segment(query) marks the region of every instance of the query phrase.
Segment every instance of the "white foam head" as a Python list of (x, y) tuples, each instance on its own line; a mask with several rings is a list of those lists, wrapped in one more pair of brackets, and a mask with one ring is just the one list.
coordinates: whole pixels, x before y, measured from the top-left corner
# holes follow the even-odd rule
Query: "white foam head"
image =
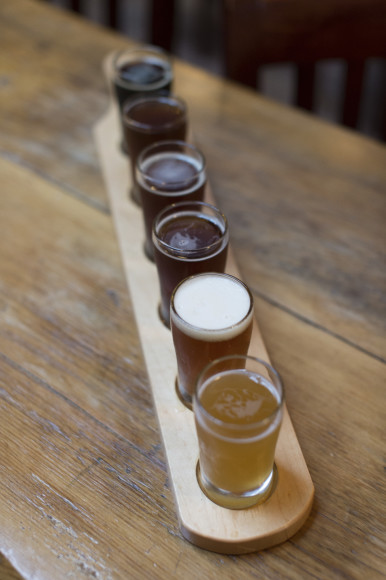
[(243, 283), (235, 278), (226, 274), (209, 273), (193, 276), (187, 279), (179, 286), (174, 294), (171, 316), (173, 323), (185, 333), (197, 339), (219, 341), (231, 338), (242, 332), (249, 324), (253, 315), (252, 300), (250, 293)]

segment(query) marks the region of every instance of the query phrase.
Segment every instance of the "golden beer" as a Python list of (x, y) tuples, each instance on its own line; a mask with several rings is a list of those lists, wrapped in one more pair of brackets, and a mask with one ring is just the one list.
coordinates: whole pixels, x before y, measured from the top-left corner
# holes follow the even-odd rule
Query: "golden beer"
[[(276, 384), (269, 378), (267, 366), (261, 365), (262, 374), (248, 368), (249, 360), (259, 360), (251, 357), (227, 357), (219, 361), (215, 361), (215, 368), (208, 366), (204, 379), (200, 378), (194, 403), (195, 420), (199, 444), (199, 481), (202, 488), (209, 498), (223, 506), (233, 508), (247, 507), (265, 499), (271, 491), (274, 483), (274, 456), (282, 418), (282, 390), (279, 378), (274, 376)], [(223, 371), (224, 366), (236, 366), (241, 367)], [(237, 366), (234, 359), (238, 359)]]

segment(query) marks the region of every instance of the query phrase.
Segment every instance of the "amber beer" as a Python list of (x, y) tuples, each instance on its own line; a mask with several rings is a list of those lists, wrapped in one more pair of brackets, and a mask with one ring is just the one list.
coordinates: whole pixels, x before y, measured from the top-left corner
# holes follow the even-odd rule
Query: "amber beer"
[(178, 368), (177, 391), (182, 401), (190, 408), (198, 376), (204, 366), (217, 358), (236, 353), (246, 354), (248, 350), (252, 331), (253, 317), (253, 298), (248, 288), (241, 280), (228, 274), (210, 272), (189, 277), (179, 284), (172, 295), (170, 315), (172, 333)]
[(207, 366), (199, 378), (194, 403), (195, 421), (199, 444), (199, 466), (197, 472), (199, 484), (206, 495), (213, 501), (224, 507), (238, 509), (248, 507), (267, 499), (274, 489), (277, 472), (274, 468), (275, 450), (282, 419), (283, 389), (278, 375), (272, 367), (263, 361), (252, 357), (231, 356), (218, 360)]

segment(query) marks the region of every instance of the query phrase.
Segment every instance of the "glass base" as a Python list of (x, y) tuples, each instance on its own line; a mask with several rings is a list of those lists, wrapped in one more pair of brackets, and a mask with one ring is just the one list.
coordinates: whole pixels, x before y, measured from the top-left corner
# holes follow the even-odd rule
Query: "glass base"
[(275, 489), (277, 484), (278, 474), (276, 464), (274, 464), (271, 474), (262, 485), (255, 489), (243, 493), (237, 494), (217, 488), (205, 479), (201, 471), (199, 460), (196, 469), (196, 476), (200, 487), (204, 494), (212, 501), (218, 505), (230, 509), (244, 509), (264, 502), (271, 496)]
[(149, 247), (150, 245), (146, 239), (143, 246), (145, 256), (152, 262), (154, 263), (154, 255), (152, 249), (152, 247)]
[(176, 378), (175, 383), (175, 387), (177, 395), (180, 400), (188, 409), (192, 410), (193, 408), (193, 401), (191, 395), (180, 389), (178, 381), (178, 378)]
[(125, 139), (122, 138), (122, 139), (119, 145), (122, 153), (127, 156), (128, 156), (128, 151)]
[(159, 304), (158, 309), (158, 314), (160, 319), (165, 326), (170, 330), (170, 319), (166, 320), (163, 316), (162, 312), (162, 308), (161, 304)]
[(130, 189), (129, 193), (131, 200), (139, 206), (142, 206), (140, 196), (137, 188), (133, 185), (132, 186)]

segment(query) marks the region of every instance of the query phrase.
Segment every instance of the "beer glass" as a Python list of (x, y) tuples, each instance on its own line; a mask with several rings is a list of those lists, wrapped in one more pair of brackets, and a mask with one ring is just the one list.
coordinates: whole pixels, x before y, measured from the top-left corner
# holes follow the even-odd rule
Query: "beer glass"
[(141, 202), (136, 184), (135, 168), (139, 154), (148, 146), (158, 141), (169, 140), (185, 140), (187, 129), (187, 107), (185, 102), (177, 96), (169, 96), (154, 95), (128, 99), (123, 105), (123, 122), (125, 139), (130, 160), (130, 165), (133, 187), (131, 192), (133, 199), (140, 204)]
[(197, 478), (202, 491), (214, 502), (224, 507), (235, 509), (246, 508), (264, 501), (273, 493), (277, 479), (277, 470), (274, 462), (275, 450), (282, 419), (284, 393), (280, 378), (274, 368), (264, 361), (254, 357), (234, 355), (216, 360), (206, 366), (199, 376), (194, 398), (194, 414), (199, 446), (199, 461), (197, 467)]
[[(115, 96), (117, 100), (121, 118), (122, 118), (123, 106), (126, 100), (131, 97), (143, 94), (170, 94), (173, 80), (173, 72), (171, 60), (168, 55), (161, 49), (157, 47), (149, 45), (141, 48), (129, 49), (118, 51), (115, 56), (113, 62), (113, 77), (112, 82)], [(125, 143), (122, 126), (122, 149), (127, 153), (127, 148)]]
[(169, 205), (157, 215), (154, 221), (152, 236), (155, 262), (160, 286), (161, 303), (159, 308), (160, 316), (166, 326), (170, 326), (170, 301), (173, 290), (180, 281), (191, 275), (209, 271), (218, 272), (224, 272), (226, 262), (229, 236), (227, 219), (215, 206), (199, 201), (191, 201)]
[(152, 227), (154, 219), (161, 210), (172, 203), (177, 203), (182, 201), (203, 200), (206, 181), (206, 172), (204, 156), (196, 146), (183, 141), (161, 141), (147, 147), (139, 156), (136, 169), (136, 179), (140, 194), (145, 230), (145, 254), (154, 261), (154, 255), (152, 237)]
[(184, 279), (174, 290), (171, 300), (170, 316), (173, 342), (177, 361), (177, 392), (181, 400), (187, 407), (191, 407), (198, 376), (204, 365), (218, 358), (235, 353), (247, 354), (252, 333), (253, 315), (253, 297), (247, 286), (239, 279), (228, 274), (208, 272)]

